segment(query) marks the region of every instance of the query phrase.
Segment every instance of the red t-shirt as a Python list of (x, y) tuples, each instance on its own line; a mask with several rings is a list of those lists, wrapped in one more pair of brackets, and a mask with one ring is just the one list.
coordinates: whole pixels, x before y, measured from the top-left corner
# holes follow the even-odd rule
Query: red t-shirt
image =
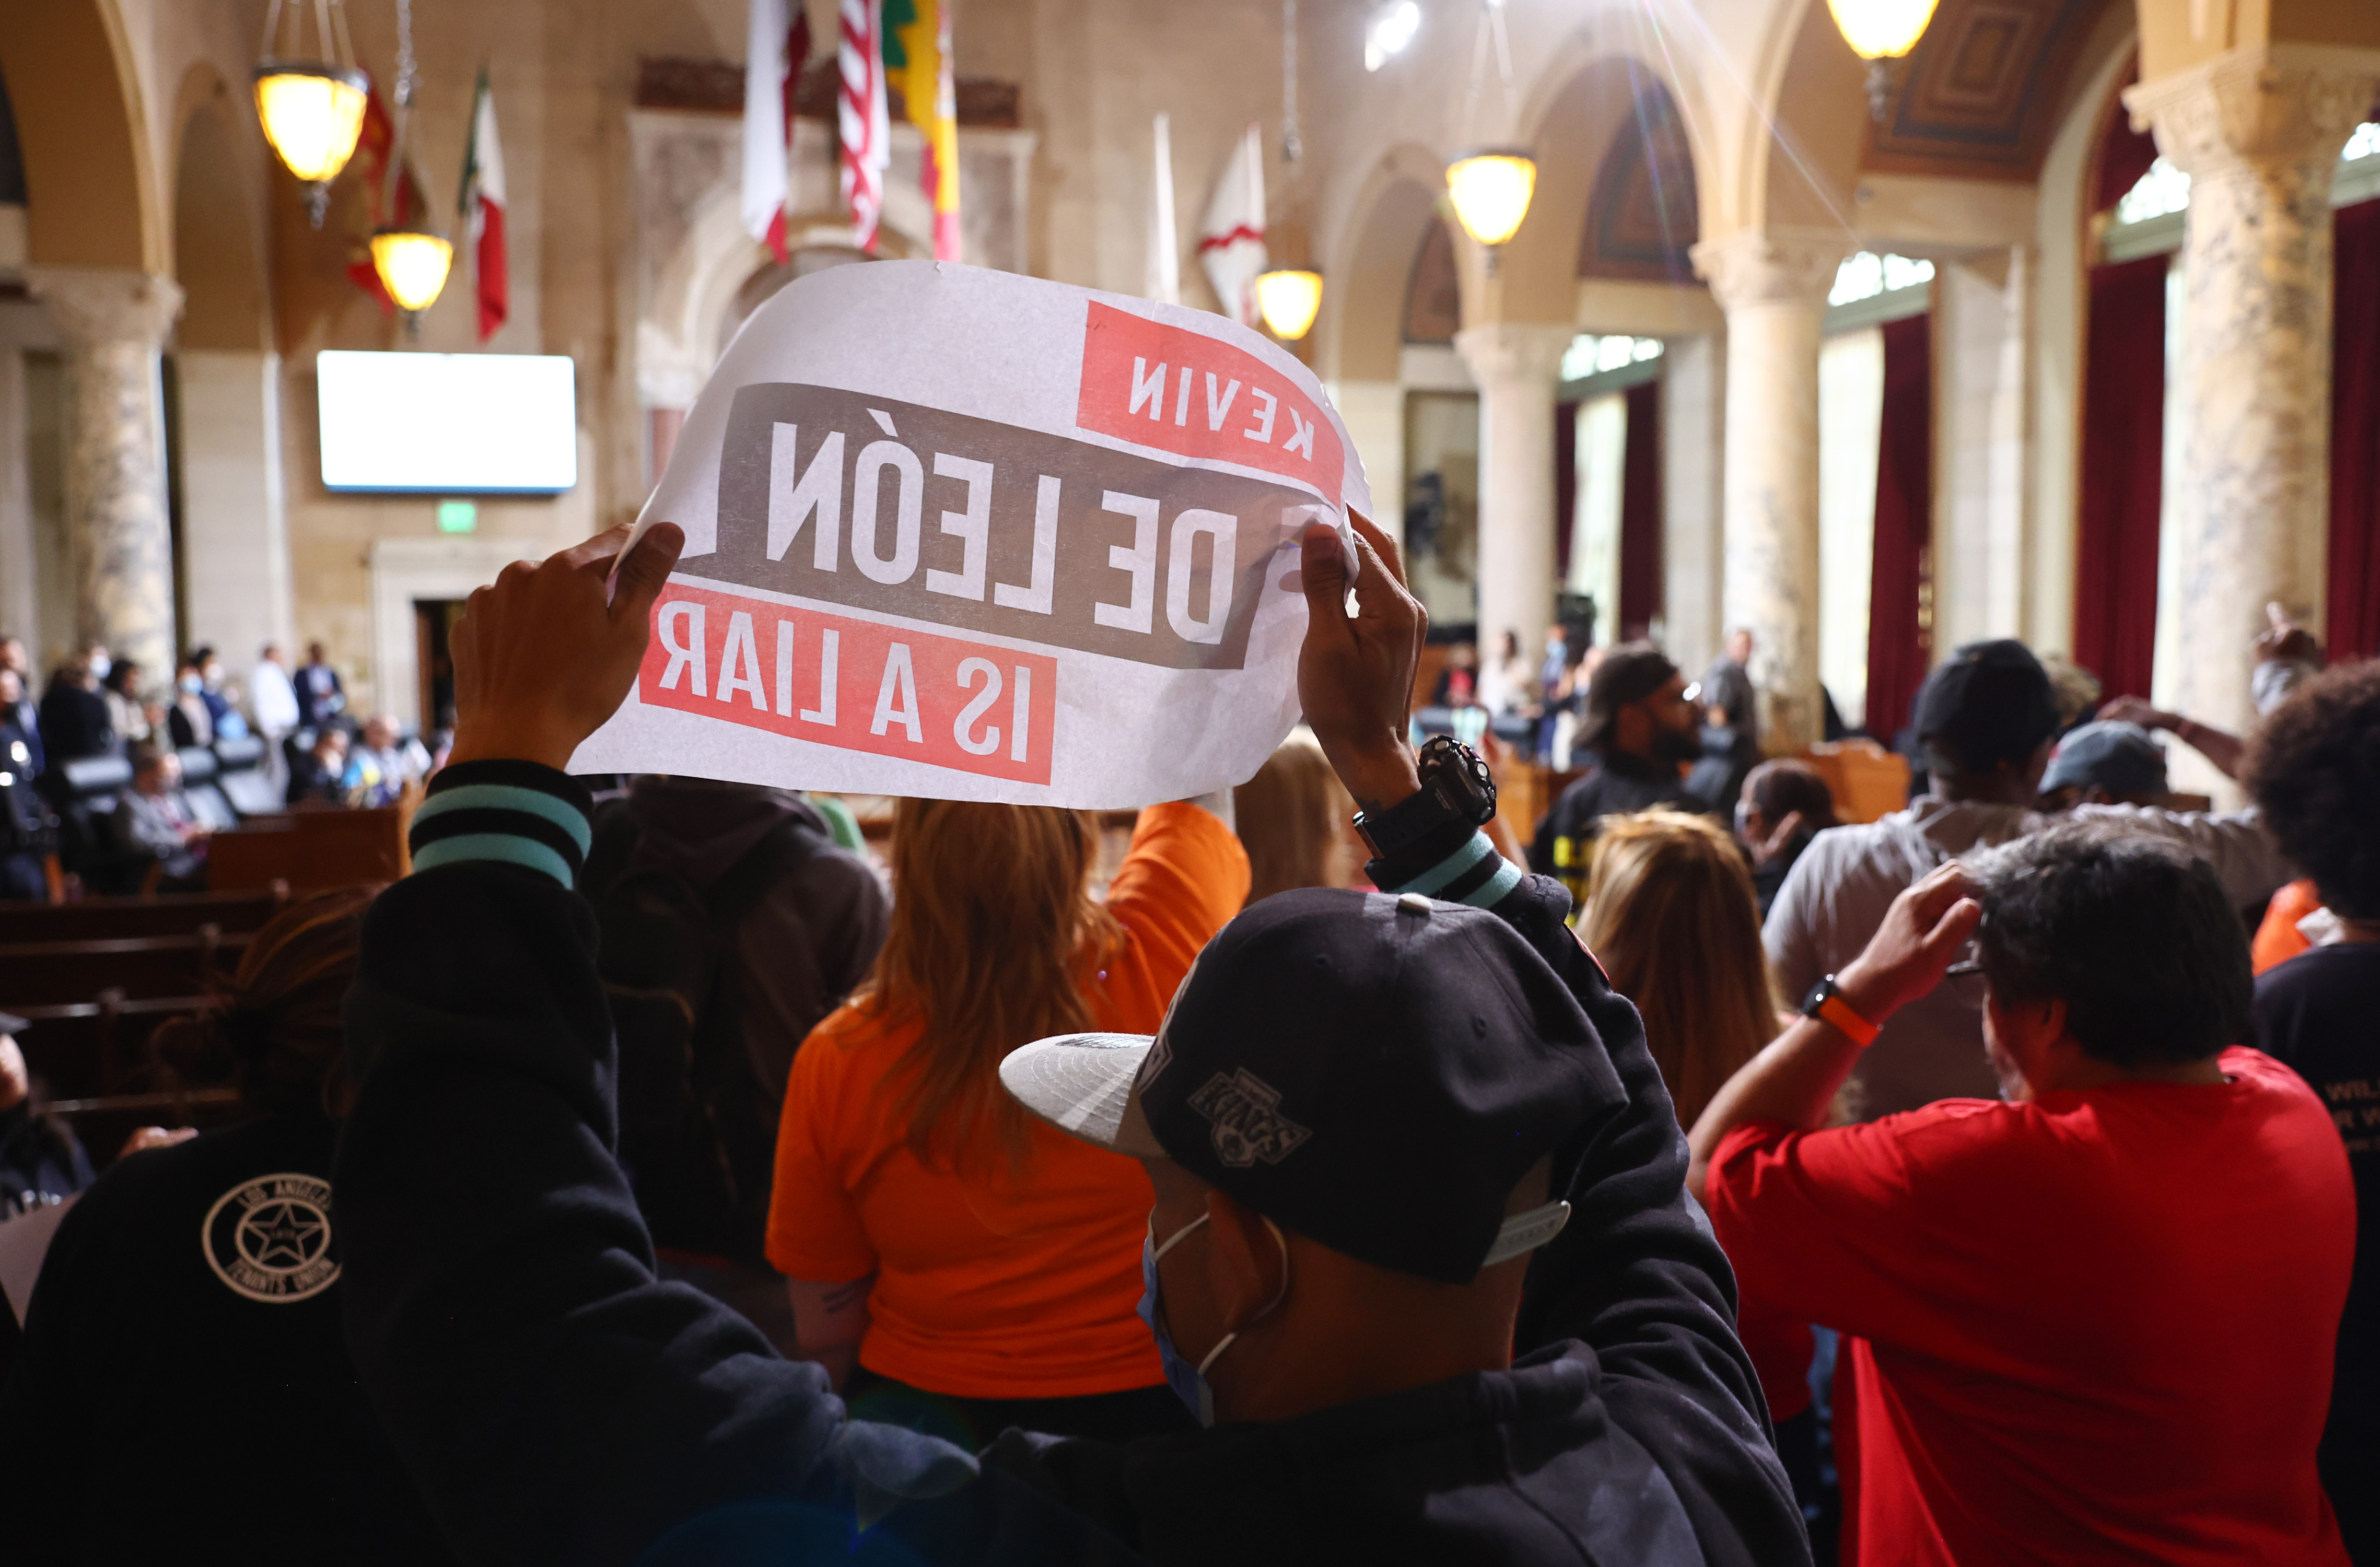
[(1870, 1341), (1858, 1382), (1858, 1561), (1876, 1564), (2040, 1562), (2346, 1563), (2313, 1460), (2329, 1398), (2333, 1348), (2354, 1254), (2354, 1197), (2344, 1153), (2323, 1105), (2292, 1072), (2254, 1050), (2226, 1050), (2223, 1086), (2129, 1083), (2053, 1093), (2027, 1104), (1951, 1099), (1861, 1126), (1799, 1134), (1772, 1124), (1740, 1126), (1720, 1144), (1708, 1174), (1708, 1212), (1746, 1291), (1772, 1306)]

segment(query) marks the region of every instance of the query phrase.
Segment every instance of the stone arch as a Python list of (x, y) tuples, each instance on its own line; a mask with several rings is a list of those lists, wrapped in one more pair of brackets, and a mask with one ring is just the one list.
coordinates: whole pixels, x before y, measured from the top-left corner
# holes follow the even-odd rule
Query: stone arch
[(1407, 144), (1385, 154), (1358, 193), (1342, 238), (1326, 253), (1332, 259), (1318, 341), (1319, 371), (1329, 379), (1393, 381), (1398, 377), (1406, 296), (1412, 265), (1427, 226), (1439, 221), (1442, 160), (1423, 148)]
[(1853, 230), (1856, 226), (1854, 198), (1869, 114), (1864, 65), (1844, 43), (1823, 0), (1786, 0), (1773, 14), (1773, 28), (1755, 79), (1756, 100), (1773, 110), (1746, 115), (1731, 206), (1735, 221), (1727, 226)]
[[(1637, 122), (1639, 96), (1658, 93), (1665, 115), (1673, 115), (1682, 129), (1700, 203), (1706, 212), (1712, 182), (1705, 174), (1709, 141), (1698, 93), (1649, 39), (1640, 39), (1625, 18), (1596, 34), (1582, 34), (1542, 77), (1536, 100), (1524, 122), (1539, 166), (1536, 192), (1526, 219), (1503, 251), (1500, 297), (1489, 311), (1498, 319), (1568, 323), (1575, 317), (1580, 245), (1598, 178), (1616, 143)], [(1466, 320), (1473, 318), (1472, 300), (1485, 298), (1482, 272), (1465, 266)]]
[(34, 265), (128, 268), (160, 274), (169, 270), (168, 237), (154, 221), (156, 176), (148, 155), (142, 100), (128, 39), (113, 0), (54, 0), (50, 3), (0, 6), (0, 75), (7, 81), (22, 152), (28, 193), (28, 254)]
[(212, 67), (200, 63), (187, 72), (178, 98), (173, 206), (174, 273), (186, 298), (176, 337), (180, 348), (255, 352), (273, 346), (262, 237), (259, 232), (262, 202), (254, 179), (261, 165), (247, 103)]

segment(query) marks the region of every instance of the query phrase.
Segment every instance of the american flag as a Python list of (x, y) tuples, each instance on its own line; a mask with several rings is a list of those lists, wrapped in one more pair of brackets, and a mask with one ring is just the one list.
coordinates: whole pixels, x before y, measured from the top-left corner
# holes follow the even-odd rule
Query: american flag
[(841, 78), (838, 109), (841, 195), (853, 221), (856, 241), (863, 249), (875, 250), (883, 200), (884, 175), (889, 163), (889, 126), (882, 46), (881, 0), (841, 0), (838, 58)]

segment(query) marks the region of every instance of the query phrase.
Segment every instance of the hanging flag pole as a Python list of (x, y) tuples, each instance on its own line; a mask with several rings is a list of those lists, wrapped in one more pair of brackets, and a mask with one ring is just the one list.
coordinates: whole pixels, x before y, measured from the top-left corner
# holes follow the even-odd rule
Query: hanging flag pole
[(1148, 263), (1144, 294), (1151, 301), (1172, 305), (1180, 305), (1179, 244), (1177, 235), (1170, 139), (1170, 114), (1159, 111), (1153, 119), (1154, 169)]
[(477, 79), (472, 121), (458, 200), (458, 218), (473, 248), (480, 341), (484, 342), (507, 320), (509, 297), (505, 221), (506, 192), (504, 173), (487, 67), (483, 65)]
[(889, 123), (883, 60), (884, 51), (881, 0), (841, 0), (838, 53), (840, 81), (838, 114), (841, 197), (851, 216), (856, 246), (872, 253), (876, 248), (883, 201), (883, 176), (889, 162)]

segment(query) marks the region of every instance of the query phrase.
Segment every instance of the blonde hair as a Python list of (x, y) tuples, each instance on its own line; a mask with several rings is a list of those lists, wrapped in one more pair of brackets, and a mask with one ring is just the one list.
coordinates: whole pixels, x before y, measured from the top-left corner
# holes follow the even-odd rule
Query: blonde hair
[(1247, 904), (1293, 888), (1344, 886), (1354, 867), (1344, 842), (1344, 827), (1354, 808), (1311, 730), (1300, 724), (1281, 744), (1254, 776), (1233, 791), (1236, 829), (1250, 862), (1251, 882)]
[(1762, 944), (1755, 893), (1741, 853), (1728, 834), (1708, 819), (1663, 808), (1603, 819), (1576, 928), (1617, 990), (1635, 1003), (1644, 1019), (1649, 1049), (1671, 1093), (1681, 1125), (1689, 1127), (1722, 1085), (1779, 1032), (1778, 1006)]
[(908, 1124), (907, 1145), (920, 1160), (971, 1164), (987, 1128), (1020, 1164), (1029, 1148), (1026, 1114), (997, 1084), (997, 1065), (1007, 1053), (1040, 1037), (1087, 1029), (1094, 1020), (1077, 980), (1078, 965), (1111, 951), (1121, 929), (1087, 890), (1097, 856), (1097, 820), (1087, 813), (1033, 806), (905, 799), (895, 809), (891, 856), (894, 896), (887, 938), (857, 1004), (864, 1014), (895, 1023), (916, 1020), (922, 1028), (886, 1080), (899, 1086), (898, 1109)]

